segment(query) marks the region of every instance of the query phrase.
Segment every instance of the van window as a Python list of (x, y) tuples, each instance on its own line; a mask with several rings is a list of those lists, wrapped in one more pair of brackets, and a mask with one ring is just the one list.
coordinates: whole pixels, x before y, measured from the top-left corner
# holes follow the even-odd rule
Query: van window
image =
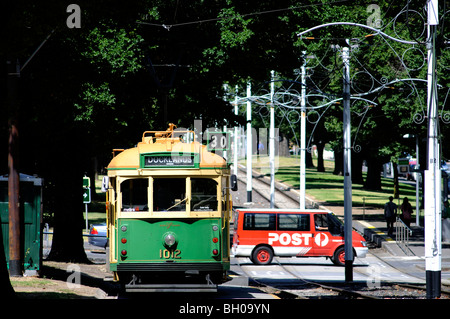
[(275, 214), (269, 214), (271, 213), (264, 214), (256, 213), (258, 214), (252, 213), (245, 213), (244, 216), (244, 220), (243, 229), (246, 230), (275, 230), (276, 228), (276, 219)]
[(278, 230), (282, 230), (303, 231), (310, 231), (310, 215), (308, 214), (278, 214)]
[(328, 231), (328, 220), (327, 215), (329, 214), (315, 214), (314, 217), (315, 225), (315, 229), (317, 230), (324, 231)]

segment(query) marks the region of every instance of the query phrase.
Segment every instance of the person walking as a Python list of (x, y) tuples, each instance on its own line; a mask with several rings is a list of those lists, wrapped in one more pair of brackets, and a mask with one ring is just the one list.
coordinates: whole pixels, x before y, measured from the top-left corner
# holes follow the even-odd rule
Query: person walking
[(400, 217), (402, 220), (406, 225), (406, 226), (410, 227), (412, 215), (412, 207), (407, 197), (405, 197), (401, 206), (400, 207), (401, 215)]
[(385, 205), (384, 208), (384, 214), (387, 224), (388, 231), (388, 235), (391, 236), (393, 232), (394, 225), (395, 219), (396, 221), (397, 210), (397, 206), (393, 201), (393, 197), (391, 196), (390, 195), (389, 200)]

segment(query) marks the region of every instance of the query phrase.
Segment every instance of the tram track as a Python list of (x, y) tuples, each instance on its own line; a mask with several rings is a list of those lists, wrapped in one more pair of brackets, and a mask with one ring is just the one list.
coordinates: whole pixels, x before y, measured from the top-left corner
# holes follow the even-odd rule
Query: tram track
[[(249, 283), (256, 288), (273, 295), (281, 299), (306, 299), (304, 300), (313, 299), (384, 299), (378, 297), (366, 294), (356, 291), (340, 287), (322, 284), (302, 278), (290, 270), (277, 259), (275, 263), (276, 265), (281, 267), (283, 271), (284, 271), (295, 278), (296, 282), (292, 282), (288, 284), (272, 285), (263, 282), (255, 277), (245, 269), (245, 265), (241, 264), (237, 258), (236, 262), (241, 272), (245, 274), (249, 279)], [(303, 291), (303, 293), (294, 293), (298, 291)]]
[[(276, 262), (284, 270), (297, 279), (309, 285), (311, 285), (323, 290), (330, 292), (335, 292), (344, 299), (381, 299), (383, 298), (376, 297), (352, 290), (334, 286), (327, 285), (308, 280), (304, 279), (288, 269), (285, 265), (281, 264), (277, 258)], [(309, 299), (311, 298), (306, 298)]]
[[(408, 291), (412, 293), (416, 292), (416, 295), (421, 293), (425, 295), (427, 289), (425, 284), (421, 284), (399, 283), (385, 283), (385, 285), (388, 285), (394, 288), (394, 289)], [(379, 257), (376, 253), (371, 255), (373, 256), (381, 262), (386, 264), (393, 268), (397, 271), (407, 276), (413, 277), (419, 279), (417, 280), (423, 281), (424, 279), (415, 275), (404, 271), (393, 265), (388, 261)], [(450, 286), (441, 283), (441, 297), (446, 299), (450, 299)], [(355, 271), (361, 273), (356, 269)]]

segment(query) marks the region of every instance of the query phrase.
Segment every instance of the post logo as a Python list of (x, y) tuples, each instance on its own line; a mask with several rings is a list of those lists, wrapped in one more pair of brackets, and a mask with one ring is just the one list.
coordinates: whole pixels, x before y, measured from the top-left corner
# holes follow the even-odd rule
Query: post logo
[(280, 244), (284, 246), (291, 245), (298, 246), (303, 244), (307, 246), (310, 245), (310, 240), (308, 240), (312, 237), (312, 233), (301, 233), (303, 234), (297, 233), (292, 234), (286, 233), (280, 233), (282, 234), (274, 233), (269, 233), (268, 244), (271, 245), (275, 242), (279, 242)]
[(324, 233), (319, 233), (315, 236), (314, 240), (317, 246), (322, 247), (326, 246), (328, 244), (329, 240), (328, 236)]

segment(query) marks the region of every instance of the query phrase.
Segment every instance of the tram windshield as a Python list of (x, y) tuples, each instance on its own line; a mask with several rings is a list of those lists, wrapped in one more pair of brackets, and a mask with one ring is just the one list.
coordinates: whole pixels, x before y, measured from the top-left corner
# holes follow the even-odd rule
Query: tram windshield
[(191, 190), (192, 194), (191, 203), (191, 210), (196, 211), (217, 211), (218, 206), (217, 193), (217, 182), (211, 179), (201, 178), (191, 178)]
[(153, 184), (154, 193), (153, 198), (154, 201), (153, 206), (153, 211), (186, 211), (186, 203), (187, 199), (186, 194), (186, 178), (155, 178)]
[[(185, 178), (153, 177), (153, 203), (151, 203), (149, 182), (152, 180), (148, 178), (132, 178), (122, 181), (120, 185), (120, 191), (122, 199), (122, 211), (127, 212), (144, 212), (149, 211), (149, 206), (152, 207), (154, 212), (173, 211), (185, 211), (189, 208), (192, 211), (217, 211), (219, 206), (218, 203), (218, 182), (213, 179), (207, 178)], [(190, 193), (186, 188), (190, 179)], [(190, 207), (185, 206), (188, 204)]]
[(139, 179), (129, 179), (122, 182), (120, 186), (121, 191), (122, 195), (122, 211), (148, 211), (148, 178), (141, 178)]

